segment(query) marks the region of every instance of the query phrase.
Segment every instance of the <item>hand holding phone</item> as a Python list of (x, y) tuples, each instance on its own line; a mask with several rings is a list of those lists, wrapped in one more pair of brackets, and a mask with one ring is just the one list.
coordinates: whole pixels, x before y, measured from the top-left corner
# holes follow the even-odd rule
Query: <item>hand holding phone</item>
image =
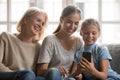
[(83, 52), (82, 58), (83, 57), (89, 61), (90, 63), (91, 61), (91, 53), (89, 52)]

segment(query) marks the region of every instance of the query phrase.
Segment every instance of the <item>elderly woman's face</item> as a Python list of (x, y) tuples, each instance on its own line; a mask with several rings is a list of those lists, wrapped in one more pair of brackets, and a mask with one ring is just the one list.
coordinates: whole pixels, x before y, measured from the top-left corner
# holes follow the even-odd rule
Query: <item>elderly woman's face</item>
[(46, 21), (45, 18), (46, 20), (45, 15), (41, 14), (43, 13), (39, 13), (30, 18), (26, 20), (26, 30), (29, 34), (33, 35), (37, 35), (44, 27), (46, 22), (44, 21)]

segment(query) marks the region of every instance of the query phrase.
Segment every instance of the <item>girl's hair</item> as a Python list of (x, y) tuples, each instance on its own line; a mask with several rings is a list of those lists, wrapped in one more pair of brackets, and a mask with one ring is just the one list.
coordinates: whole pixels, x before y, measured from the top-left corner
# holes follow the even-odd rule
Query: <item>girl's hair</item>
[[(69, 5), (65, 7), (62, 12), (61, 17), (64, 18), (72, 14), (73, 13), (78, 13), (80, 16), (81, 18), (81, 11), (77, 6), (73, 5)], [(56, 33), (60, 31), (61, 27), (60, 22), (57, 28), (53, 33)]]
[[(39, 13), (40, 13), (45, 16), (45, 28), (47, 26), (48, 18), (48, 17), (47, 13), (42, 10), (38, 9), (40, 8), (34, 7), (30, 7), (25, 13), (19, 22), (18, 21), (17, 27), (17, 31), (20, 32), (21, 32), (22, 28), (26, 26), (24, 26), (25, 24), (24, 19), (27, 19), (25, 18), (29, 19)], [(42, 31), (40, 31), (38, 35), (35, 36), (33, 40), (34, 42), (38, 42), (42, 36), (44, 32), (44, 28), (43, 27)]]
[(99, 22), (97, 20), (90, 18), (88, 19), (87, 19), (83, 22), (81, 26), (81, 29), (82, 31), (85, 26), (93, 25), (97, 27), (99, 31), (101, 31)]

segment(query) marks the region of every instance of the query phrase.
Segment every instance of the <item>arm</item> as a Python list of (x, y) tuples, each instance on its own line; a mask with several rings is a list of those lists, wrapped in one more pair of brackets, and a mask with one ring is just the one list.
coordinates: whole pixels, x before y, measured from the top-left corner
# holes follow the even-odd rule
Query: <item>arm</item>
[(107, 60), (101, 60), (100, 63), (100, 71), (96, 70), (95, 70), (92, 72), (91, 73), (98, 78), (102, 80), (106, 80), (107, 76), (108, 69), (108, 65), (109, 61)]
[(99, 61), (100, 67), (98, 72), (98, 70), (94, 70), (92, 73), (92, 74), (101, 80), (106, 80), (106, 79), (108, 75), (108, 70), (109, 60), (111, 60), (112, 59), (110, 54), (109, 53), (109, 52), (106, 46), (103, 46), (99, 47), (99, 49), (101, 51), (98, 52), (100, 57), (100, 63)]
[[(11, 70), (6, 66), (5, 66), (3, 62), (5, 55), (5, 48), (7, 47), (8, 49), (9, 47), (4, 45), (6, 44), (7, 45), (9, 43), (5, 42), (5, 40), (3, 40), (2, 35), (3, 37), (6, 36), (2, 34), (1, 36), (0, 34), (0, 71), (13, 71)], [(8, 52), (9, 52), (9, 51), (8, 50)]]
[(94, 66), (93, 59), (91, 63), (85, 59), (83, 57), (79, 65), (81, 65), (83, 71), (89, 72), (90, 73), (97, 77), (98, 79), (102, 80), (106, 80), (107, 76), (108, 66), (109, 61), (107, 60), (101, 60), (100, 63), (100, 70), (97, 70)]
[(1, 62), (0, 63), (0, 72), (4, 72), (13, 71), (11, 70), (7, 67)]
[(70, 74), (70, 76), (74, 77), (75, 75), (75, 73), (77, 69), (77, 65), (74, 61), (71, 67)]
[(74, 77), (79, 75), (80, 73), (81, 75), (81, 70), (78, 64), (74, 62), (73, 62), (70, 73), (70, 76)]
[(77, 63), (73, 62), (71, 69), (70, 75), (68, 76), (73, 77), (77, 80), (82, 80), (82, 75), (79, 65)]
[(43, 76), (48, 69), (48, 63), (41, 63), (37, 65), (37, 75), (39, 76)]
[(39, 58), (38, 56), (38, 60), (37, 64), (38, 62), (37, 67), (37, 75), (42, 76), (43, 76), (46, 71), (48, 70), (48, 66), (50, 61), (52, 57), (53, 51), (53, 47), (50, 45), (52, 44), (51, 39), (48, 38), (50, 37), (47, 37), (43, 40), (42, 45), (40, 49)]

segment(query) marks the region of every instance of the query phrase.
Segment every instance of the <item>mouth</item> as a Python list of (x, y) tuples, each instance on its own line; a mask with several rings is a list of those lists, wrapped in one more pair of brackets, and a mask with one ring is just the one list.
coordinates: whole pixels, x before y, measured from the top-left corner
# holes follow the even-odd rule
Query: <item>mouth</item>
[(40, 31), (40, 27), (38, 26), (34, 26), (35, 31)]
[(71, 29), (68, 30), (69, 33), (73, 33), (75, 31)]
[(92, 39), (87, 39), (88, 42), (92, 42), (94, 40)]

